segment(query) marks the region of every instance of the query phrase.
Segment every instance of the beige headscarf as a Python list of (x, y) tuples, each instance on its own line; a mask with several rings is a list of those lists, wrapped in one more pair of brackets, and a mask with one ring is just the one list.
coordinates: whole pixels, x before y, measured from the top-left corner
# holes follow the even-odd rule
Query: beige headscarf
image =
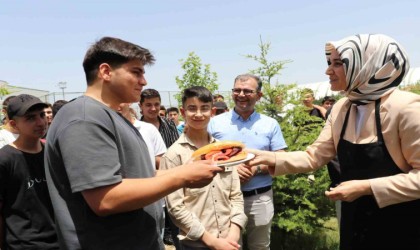
[(374, 101), (392, 92), (401, 82), (409, 69), (409, 63), (407, 55), (405, 51), (400, 44), (390, 37), (380, 34), (358, 34), (360, 35), (351, 36), (335, 42), (328, 42), (326, 45), (326, 55), (328, 60), (332, 50), (336, 49), (340, 57), (344, 64), (347, 86), (343, 93), (353, 102), (364, 104)]

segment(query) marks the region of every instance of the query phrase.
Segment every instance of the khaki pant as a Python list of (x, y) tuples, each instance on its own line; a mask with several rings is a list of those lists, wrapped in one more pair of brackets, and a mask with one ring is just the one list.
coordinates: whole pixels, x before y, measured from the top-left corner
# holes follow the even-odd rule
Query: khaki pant
[[(270, 250), (270, 241), (271, 227), (272, 221), (274, 214), (273, 195), (272, 190), (266, 191), (268, 192), (247, 197), (244, 197), (244, 205), (245, 213), (248, 217), (248, 222), (246, 226), (246, 230), (247, 240), (248, 249), (253, 250)], [(242, 236), (239, 244), (242, 245)]]

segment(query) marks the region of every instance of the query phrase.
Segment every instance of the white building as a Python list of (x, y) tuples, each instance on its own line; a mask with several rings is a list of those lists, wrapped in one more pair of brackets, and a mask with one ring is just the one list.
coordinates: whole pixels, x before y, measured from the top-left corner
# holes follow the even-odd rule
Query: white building
[(46, 101), (48, 101), (44, 99), (48, 96), (49, 92), (50, 91), (35, 89), (29, 88), (25, 88), (11, 85), (9, 84), (5, 81), (0, 80), (0, 88), (3, 88), (7, 89), (10, 94), (2, 96), (0, 92), (0, 103), (2, 103), (4, 99), (11, 95), (15, 95), (14, 96), (22, 94), (29, 94), (40, 98), (41, 100)]

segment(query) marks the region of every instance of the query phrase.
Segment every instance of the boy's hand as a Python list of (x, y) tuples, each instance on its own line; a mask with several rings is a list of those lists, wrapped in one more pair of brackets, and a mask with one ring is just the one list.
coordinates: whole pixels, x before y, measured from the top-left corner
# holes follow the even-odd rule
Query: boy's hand
[(240, 249), (240, 245), (236, 242), (232, 240), (225, 238), (227, 239), (219, 238), (215, 238), (215, 240), (213, 241), (211, 246), (209, 246), (210, 249), (217, 250), (238, 250)]
[(242, 163), (236, 166), (237, 170), (240, 180), (241, 183), (245, 183), (249, 181), (254, 175), (251, 169), (251, 167)]
[(237, 242), (240, 240), (241, 230), (239, 226), (233, 223), (232, 223), (228, 234), (226, 238), (227, 239), (232, 241)]
[(209, 184), (213, 179), (216, 174), (223, 171), (223, 169), (219, 167), (212, 165), (210, 160), (206, 160), (204, 161), (200, 161), (190, 162), (184, 165), (179, 166), (177, 171), (180, 176), (184, 181), (185, 187), (192, 188), (198, 188), (203, 187)]
[(201, 239), (205, 245), (206, 244), (210, 249), (215, 250), (238, 250), (241, 246), (236, 242), (232, 240), (228, 239), (221, 238), (217, 238), (206, 231), (205, 231)]

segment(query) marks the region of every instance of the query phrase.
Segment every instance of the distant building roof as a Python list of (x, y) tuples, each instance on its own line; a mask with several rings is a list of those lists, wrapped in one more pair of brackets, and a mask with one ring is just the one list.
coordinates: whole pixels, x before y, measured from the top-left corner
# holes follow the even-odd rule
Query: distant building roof
[(10, 94), (3, 96), (0, 95), (0, 102), (2, 103), (3, 100), (9, 96), (12, 95), (28, 94), (41, 98), (41, 100), (45, 101), (42, 97), (47, 96), (49, 93), (49, 91), (36, 89), (30, 88), (20, 87), (8, 84), (7, 82), (3, 81), (0, 80), (0, 87), (5, 87), (10, 93)]

